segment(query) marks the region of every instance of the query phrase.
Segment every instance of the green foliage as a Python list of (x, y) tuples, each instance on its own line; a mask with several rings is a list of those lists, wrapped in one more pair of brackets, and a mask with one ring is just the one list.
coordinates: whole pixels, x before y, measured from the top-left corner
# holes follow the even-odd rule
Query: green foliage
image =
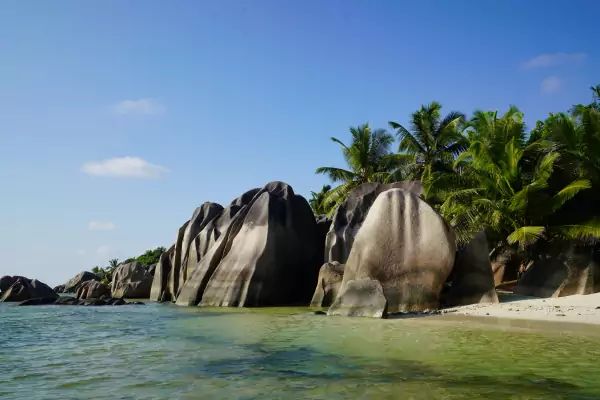
[(149, 266), (158, 262), (162, 253), (167, 250), (163, 247), (158, 247), (152, 250), (148, 250), (143, 254), (134, 259), (145, 266)]
[(331, 211), (344, 200), (353, 188), (363, 182), (390, 182), (408, 179), (421, 179), (425, 190), (424, 198), (438, 210), (454, 228), (460, 242), (466, 242), (484, 228), (494, 247), (517, 245), (524, 251), (542, 241), (576, 240), (586, 243), (596, 243), (600, 238), (600, 85), (592, 87), (592, 103), (575, 105), (569, 112), (553, 114), (543, 121), (539, 121), (527, 135), (522, 112), (512, 105), (502, 116), (495, 111), (476, 111), (467, 122), (462, 113), (452, 112), (442, 118), (440, 104), (435, 102), (423, 106), (411, 115), (409, 129), (396, 122), (389, 122), (399, 138), (398, 154), (390, 152), (394, 137), (381, 130), (371, 131), (367, 124), (351, 129), (352, 141), (348, 146), (336, 138), (331, 139), (340, 145), (349, 169), (326, 167), (318, 168), (317, 173), (326, 175), (340, 186), (313, 194), (311, 205), (316, 212)]
[(331, 207), (326, 204), (325, 201), (328, 194), (331, 189), (331, 185), (323, 185), (322, 189), (318, 192), (311, 191), (311, 198), (309, 199), (309, 203), (315, 215), (328, 215), (331, 211)]
[(373, 131), (367, 124), (356, 127), (350, 127), (352, 142), (348, 145), (333, 136), (331, 140), (340, 146), (345, 160), (349, 169), (333, 167), (321, 167), (316, 169), (316, 173), (327, 175), (335, 183), (339, 183), (338, 187), (328, 190), (323, 200), (323, 207), (331, 215), (340, 203), (344, 201), (350, 191), (362, 183), (373, 182), (385, 182), (389, 180), (391, 174), (397, 167), (402, 158), (391, 153), (391, 146), (394, 140), (393, 136), (384, 130), (380, 129)]

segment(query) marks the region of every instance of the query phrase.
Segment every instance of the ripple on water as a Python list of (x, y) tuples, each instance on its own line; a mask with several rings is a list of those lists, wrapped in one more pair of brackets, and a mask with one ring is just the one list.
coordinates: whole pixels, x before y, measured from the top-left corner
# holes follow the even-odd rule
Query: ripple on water
[(0, 398), (15, 399), (81, 398), (114, 399), (299, 398), (434, 398), (455, 399), (488, 398), (591, 399), (600, 397), (600, 362), (600, 332), (593, 326), (577, 332), (554, 326), (521, 327), (503, 321), (496, 325), (483, 325), (474, 321), (440, 318), (422, 318), (403, 320), (377, 320), (334, 318), (313, 315), (302, 309), (222, 310), (175, 307), (171, 305), (150, 304), (146, 306), (92, 307), (45, 306), (23, 308), (0, 304)]

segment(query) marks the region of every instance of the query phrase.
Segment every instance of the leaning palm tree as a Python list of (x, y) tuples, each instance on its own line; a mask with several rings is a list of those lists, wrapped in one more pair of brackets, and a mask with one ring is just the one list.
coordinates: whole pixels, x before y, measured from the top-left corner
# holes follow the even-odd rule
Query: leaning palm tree
[(389, 126), (396, 130), (400, 139), (399, 152), (414, 156), (414, 162), (410, 177), (414, 179), (419, 179), (423, 182), (426, 194), (436, 172), (451, 172), (454, 159), (466, 146), (466, 141), (460, 130), (464, 120), (464, 115), (458, 112), (453, 111), (443, 118), (441, 116), (441, 105), (435, 101), (428, 105), (424, 105), (417, 111), (412, 114), (409, 129), (397, 122), (390, 121)]
[(340, 146), (345, 160), (349, 169), (333, 167), (321, 167), (316, 169), (316, 173), (327, 175), (335, 183), (340, 183), (340, 185), (330, 190), (325, 197), (324, 204), (331, 212), (345, 199), (351, 190), (362, 183), (371, 182), (385, 182), (389, 180), (390, 172), (396, 168), (401, 158), (391, 153), (391, 146), (394, 141), (394, 136), (381, 129), (373, 131), (366, 123), (357, 127), (350, 127), (352, 142), (348, 145), (333, 136), (331, 140)]

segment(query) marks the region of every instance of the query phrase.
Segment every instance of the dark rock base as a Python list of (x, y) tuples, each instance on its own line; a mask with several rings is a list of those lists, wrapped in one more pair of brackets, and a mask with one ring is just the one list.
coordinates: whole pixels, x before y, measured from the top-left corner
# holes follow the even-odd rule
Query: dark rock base
[(93, 298), (82, 300), (80, 300), (74, 297), (61, 297), (57, 299), (53, 298), (35, 298), (26, 300), (19, 303), (18, 306), (52, 305), (68, 305), (91, 306), (108, 306), (131, 305), (143, 305), (143, 302), (126, 302), (124, 299), (107, 297), (105, 298)]

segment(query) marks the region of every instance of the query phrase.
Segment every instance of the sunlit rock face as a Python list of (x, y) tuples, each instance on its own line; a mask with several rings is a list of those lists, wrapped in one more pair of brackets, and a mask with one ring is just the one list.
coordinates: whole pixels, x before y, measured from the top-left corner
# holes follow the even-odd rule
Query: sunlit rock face
[[(352, 290), (352, 307), (337, 308), (340, 302), (335, 301), (328, 313), (336, 315), (371, 315), (373, 299), (376, 291), (371, 283), (367, 286), (371, 289), (362, 291), (370, 294), (365, 300), (365, 313), (360, 312), (360, 291), (350, 283), (356, 280), (374, 280), (380, 283), (386, 302), (386, 313), (422, 311), (438, 309), (441, 290), (454, 265), (456, 247), (454, 234), (442, 218), (426, 203), (410, 190), (392, 189), (381, 193), (374, 202), (357, 234), (344, 269), (342, 285), (338, 297), (348, 296), (347, 291)], [(345, 312), (343, 308), (352, 310), (352, 313)]]
[(422, 192), (422, 186), (420, 182), (398, 182), (389, 184), (373, 183), (364, 183), (352, 190), (345, 201), (338, 207), (332, 221), (326, 237), (325, 250), (325, 260), (330, 262), (335, 261), (344, 264), (347, 260), (354, 242), (355, 238), (373, 203), (380, 193), (394, 188), (403, 189), (415, 193), (418, 197)]
[(93, 299), (91, 298), (98, 299), (104, 296), (110, 296), (111, 292), (107, 285), (95, 280), (88, 280), (80, 285), (76, 293), (76, 298), (80, 300)]
[(153, 277), (144, 266), (136, 261), (119, 265), (113, 273), (111, 288), (111, 295), (115, 298), (149, 298)]
[(179, 231), (176, 243), (160, 260), (156, 268), (151, 297), (155, 300), (170, 300), (182, 305), (233, 306), (267, 306), (272, 305), (309, 304), (323, 256), (323, 237), (319, 232), (315, 218), (306, 200), (301, 196), (295, 194), (291, 186), (281, 182), (272, 182), (263, 187), (248, 191), (223, 208), (213, 203), (205, 203)]
[(489, 255), (489, 251), (486, 236), (484, 232), (480, 232), (463, 248), (458, 249), (453, 270), (449, 279), (449, 287), (443, 298), (444, 306), (453, 306), (482, 303), (498, 303), (498, 297), (495, 289), (493, 273)]
[(588, 294), (600, 292), (600, 247), (580, 245), (568, 243), (563, 246), (557, 246), (544, 252), (540, 252), (520, 278), (514, 288), (514, 292), (523, 295), (541, 297), (559, 297), (577, 294)]
[(317, 281), (317, 285), (312, 298), (310, 306), (313, 307), (329, 307), (337, 296), (339, 292), (343, 278), (344, 265), (336, 261), (326, 263), (320, 268)]

